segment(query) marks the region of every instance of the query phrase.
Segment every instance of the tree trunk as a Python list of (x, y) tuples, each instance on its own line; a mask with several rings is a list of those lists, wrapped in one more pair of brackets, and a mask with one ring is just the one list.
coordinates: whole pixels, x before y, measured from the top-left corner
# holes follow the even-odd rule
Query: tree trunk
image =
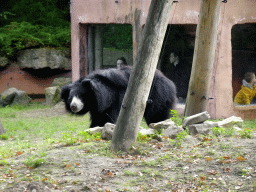
[(217, 36), (217, 30), (219, 21), (220, 9), (221, 0), (202, 0), (200, 11), (199, 19), (199, 23), (197, 27), (195, 47), (194, 54), (191, 76), (189, 84), (189, 88), (186, 103), (185, 116), (190, 116), (201, 112), (206, 111), (209, 90), (215, 51)]
[(112, 138), (111, 147), (115, 152), (120, 150), (124, 151), (130, 148), (132, 144), (136, 141), (138, 131), (145, 109), (157, 64), (163, 41), (167, 27), (172, 6), (173, 2), (172, 0), (152, 0), (151, 3), (145, 27), (143, 31), (142, 40), (139, 46), (138, 52), (127, 89), (122, 105), (121, 109)]

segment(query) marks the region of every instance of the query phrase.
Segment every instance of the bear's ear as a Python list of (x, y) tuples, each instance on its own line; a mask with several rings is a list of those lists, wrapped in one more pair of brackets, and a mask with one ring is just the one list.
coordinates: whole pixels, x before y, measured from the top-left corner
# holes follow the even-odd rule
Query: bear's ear
[(83, 87), (90, 86), (93, 91), (97, 90), (97, 86), (95, 82), (92, 81), (94, 80), (89, 79), (85, 79), (82, 81), (82, 85), (85, 86)]
[(82, 80), (82, 85), (85, 86), (90, 85), (90, 79), (86, 79)]
[(61, 90), (60, 96), (62, 97), (60, 98), (66, 101), (68, 99), (69, 95), (72, 85), (73, 84), (70, 84), (63, 86)]

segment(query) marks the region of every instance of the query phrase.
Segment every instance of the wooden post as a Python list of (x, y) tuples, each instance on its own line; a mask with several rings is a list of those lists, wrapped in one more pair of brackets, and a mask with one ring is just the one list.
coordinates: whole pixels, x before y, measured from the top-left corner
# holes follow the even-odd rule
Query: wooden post
[(103, 64), (103, 50), (102, 33), (102, 26), (100, 25), (95, 25), (95, 70), (97, 69), (101, 69)]
[(95, 26), (91, 25), (89, 26), (88, 27), (88, 72), (91, 73), (94, 69), (95, 61), (94, 52), (95, 54), (94, 47), (95, 47), (94, 44), (95, 40), (94, 42), (94, 27)]
[(208, 94), (210, 86), (211, 75), (213, 66), (215, 49), (216, 45), (217, 36), (217, 32), (219, 21), (220, 10), (221, 0), (202, 0), (200, 11), (199, 19), (199, 23), (197, 27), (196, 36), (195, 46), (191, 76), (189, 84), (189, 88), (187, 98), (185, 112), (185, 116), (193, 115), (201, 112), (206, 111), (207, 103), (208, 99)]
[(138, 52), (132, 72), (128, 86), (122, 105), (121, 109), (112, 138), (111, 147), (114, 151), (125, 150), (129, 149), (136, 140), (138, 131), (146, 106), (146, 102), (148, 98), (154, 75), (159, 57), (169, 18), (173, 2), (172, 0), (152, 0), (150, 5), (149, 12), (145, 26), (143, 30), (142, 40), (139, 46)]
[(80, 38), (79, 36), (80, 41), (79, 46), (79, 73), (80, 77), (79, 78), (86, 76), (87, 72), (87, 41), (87, 25), (81, 24), (79, 26), (79, 30)]

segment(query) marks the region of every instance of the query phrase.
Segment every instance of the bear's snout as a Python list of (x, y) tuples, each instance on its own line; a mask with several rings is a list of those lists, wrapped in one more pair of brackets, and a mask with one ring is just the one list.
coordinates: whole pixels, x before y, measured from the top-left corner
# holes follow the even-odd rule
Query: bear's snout
[(84, 105), (82, 101), (78, 98), (77, 97), (73, 97), (72, 101), (70, 105), (70, 108), (73, 113), (77, 113), (82, 110)]
[(77, 111), (77, 106), (75, 105), (73, 105), (70, 107), (72, 112), (76, 113)]

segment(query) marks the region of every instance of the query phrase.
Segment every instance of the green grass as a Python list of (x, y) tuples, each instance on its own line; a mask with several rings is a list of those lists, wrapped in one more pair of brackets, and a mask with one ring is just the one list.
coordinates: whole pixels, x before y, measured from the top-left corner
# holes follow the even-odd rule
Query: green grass
[(243, 128), (247, 128), (256, 129), (256, 120), (245, 120), (243, 123)]
[[(60, 143), (69, 146), (79, 142), (88, 142), (101, 140), (101, 135), (99, 134), (94, 135), (88, 134), (85, 130), (89, 128), (90, 122), (89, 115), (81, 116), (77, 116), (69, 114), (61, 116), (55, 116), (51, 117), (43, 116), (39, 116), (35, 118), (23, 118), (19, 115), (24, 112), (34, 112), (30, 110), (41, 110), (50, 108), (39, 103), (33, 103), (27, 106), (19, 106), (17, 105), (4, 107), (0, 108), (0, 119), (6, 131), (6, 134), (0, 136), (0, 140), (7, 143), (0, 148), (0, 160), (5, 159), (21, 153), (29, 152), (32, 147), (38, 149), (41, 147), (45, 149), (53, 143)], [(246, 120), (243, 125), (244, 130), (240, 132), (241, 137), (246, 138), (251, 138), (252, 136), (251, 130), (256, 129), (256, 121)], [(111, 156), (111, 152), (108, 149), (110, 143), (108, 142), (101, 145), (104, 145), (102, 151), (97, 151), (100, 155), (105, 153)], [(138, 143), (146, 143), (152, 138), (138, 134)], [(184, 139), (187, 134), (185, 131), (178, 135), (176, 140), (179, 142)], [(223, 134), (223, 130), (216, 128), (212, 130), (216, 135)], [(141, 126), (145, 128), (149, 128), (143, 119)], [(153, 165), (160, 162), (147, 162)], [(88, 151), (96, 152), (92, 147)], [(177, 121), (178, 117), (174, 114)]]
[[(30, 148), (47, 148), (51, 143), (55, 142), (59, 142), (60, 138), (64, 138), (66, 144), (72, 144), (72, 139), (82, 131), (89, 128), (90, 122), (89, 115), (81, 116), (69, 115), (57, 116), (53, 117), (39, 116), (35, 118), (22, 118), (17, 114), (31, 110), (40, 109), (46, 109), (50, 107), (43, 105), (38, 103), (34, 103), (27, 106), (9, 106), (0, 108), (0, 119), (6, 132), (7, 133), (0, 137), (1, 140), (6, 140), (5, 145), (0, 147), (0, 160), (14, 156), (17, 152), (21, 153), (29, 151)], [(38, 145), (38, 138), (42, 139)], [(8, 142), (9, 139), (13, 142)]]

